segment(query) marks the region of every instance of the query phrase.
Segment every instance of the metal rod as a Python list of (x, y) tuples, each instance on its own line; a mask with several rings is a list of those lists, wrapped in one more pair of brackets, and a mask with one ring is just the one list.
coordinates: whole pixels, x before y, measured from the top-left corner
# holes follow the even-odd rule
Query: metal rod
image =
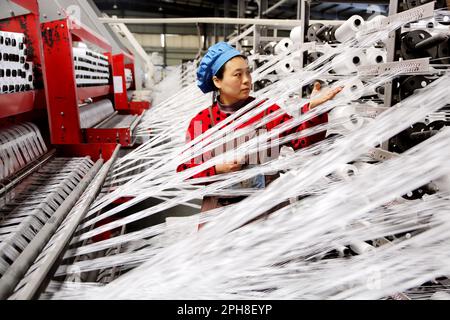
[(0, 190), (0, 196), (7, 192), (13, 188), (22, 181), (37, 170), (55, 154), (56, 150), (52, 148), (52, 150), (39, 158), (35, 160), (31, 163), (31, 167), (23, 169), (26, 171), (19, 172), (17, 176), (6, 185), (2, 184), (3, 186)]
[[(83, 206), (81, 206), (69, 223), (70, 223), (65, 234), (58, 242), (53, 245), (52, 249), (44, 259), (48, 259), (47, 264), (35, 270), (30, 280), (15, 298), (21, 300), (26, 300), (33, 299), (36, 295), (38, 290), (47, 278), (53, 266), (61, 255), (64, 249), (68, 245), (80, 223), (89, 209), (90, 206), (97, 196), (110, 170), (118, 155), (120, 149), (120, 145), (117, 146), (111, 157), (100, 170), (100, 167), (103, 163), (103, 159), (99, 159), (86, 177), (89, 175), (91, 181), (95, 178), (95, 181), (88, 193), (83, 193), (82, 195), (84, 202)], [(48, 232), (51, 237), (59, 224), (53, 222), (47, 227), (53, 229), (53, 232)], [(71, 208), (76, 204), (77, 200), (75, 200), (70, 208)], [(84, 190), (86, 189), (90, 181), (85, 184)], [(50, 223), (48, 223), (42, 228), (44, 229)], [(28, 254), (32, 254), (31, 248)], [(93, 172), (94, 167), (96, 167), (96, 171)], [(98, 180), (96, 177), (98, 173)], [(26, 251), (29, 247), (27, 245)]]
[(238, 18), (202, 17), (196, 18), (99, 18), (100, 23), (109, 23), (116, 24), (114, 23), (137, 24), (195, 24), (199, 23), (214, 24), (242, 24), (274, 26), (297, 26), (302, 22), (299, 20), (277, 19), (260, 19)]
[[(316, 23), (320, 23), (328, 25), (340, 25), (344, 23), (346, 21), (344, 20), (309, 20), (309, 23), (312, 24)], [(282, 30), (291, 30), (293, 26), (293, 25), (288, 25), (290, 26), (277, 26), (277, 29)], [(229, 35), (229, 37), (233, 37), (237, 35), (238, 34), (237, 31), (235, 31)], [(251, 25), (245, 25), (241, 28), (244, 29), (245, 29)], [(298, 20), (296, 21), (302, 21), (300, 20), (302, 19)], [(296, 20), (292, 20), (290, 21), (294, 21)], [(296, 27), (298, 24), (295, 25)], [(304, 23), (300, 24), (303, 25), (303, 24)], [(256, 20), (251, 20), (254, 21)]]
[(131, 132), (134, 131), (135, 127), (141, 122), (141, 120), (143, 117), (145, 113), (145, 111), (140, 115), (136, 116), (135, 120), (132, 123), (130, 127), (130, 130)]
[(255, 30), (255, 26), (252, 26), (246, 30), (238, 36), (232, 39), (227, 43), (232, 44), (234, 44), (238, 42), (239, 41), (244, 38)]
[[(117, 23), (133, 24), (159, 24), (163, 23), (168, 24), (190, 24), (203, 23), (216, 24), (214, 23), (223, 24), (235, 24), (254, 25), (295, 27), (302, 24), (302, 20), (274, 19), (259, 19), (237, 18), (222, 18), (217, 18), (99, 18), (100, 23), (119, 24)], [(340, 25), (346, 20), (310, 20), (310, 23), (319, 23), (335, 25)]]
[[(224, 0), (224, 19), (228, 19), (230, 17), (230, 13), (231, 1), (229, 0)], [(224, 41), (227, 41), (227, 36), (229, 33), (229, 27), (225, 24), (223, 24), (223, 31)]]
[(289, 2), (289, 0), (282, 0), (278, 2), (266, 10), (262, 12), (263, 17), (265, 15), (266, 15), (275, 9), (287, 2)]
[(108, 122), (118, 114), (118, 111), (114, 111), (114, 113), (109, 116), (96, 125), (92, 127), (95, 128), (101, 128), (104, 124)]
[[(74, 206), (100, 169), (103, 163), (103, 159), (99, 159), (80, 182), (77, 186), (64, 201), (61, 205), (55, 212), (52, 217), (42, 228), (19, 256), (8, 269), (4, 275), (0, 279), (0, 299), (5, 299), (9, 296), (33, 263), (70, 211)], [(43, 277), (48, 273), (43, 270), (35, 270), (43, 276), (36, 280), (36, 285), (33, 291), (33, 294), (43, 281)]]

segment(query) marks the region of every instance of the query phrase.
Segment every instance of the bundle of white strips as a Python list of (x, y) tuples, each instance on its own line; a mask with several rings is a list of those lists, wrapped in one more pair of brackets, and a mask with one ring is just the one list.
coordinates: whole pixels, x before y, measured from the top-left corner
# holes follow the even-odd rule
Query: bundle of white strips
[[(60, 276), (114, 267), (127, 272), (107, 285), (71, 282), (53, 283), (46, 296), (58, 299), (325, 299), (380, 299), (399, 296), (401, 292), (422, 298), (446, 297), (445, 288), (426, 292), (414, 289), (429, 281), (450, 275), (448, 244), (450, 240), (450, 181), (449, 148), (450, 131), (446, 129), (397, 157), (376, 163), (367, 161), (374, 148), (450, 102), (450, 75), (444, 71), (440, 78), (393, 107), (366, 117), (357, 113), (356, 118), (365, 120), (359, 126), (351, 126), (352, 118), (343, 113), (332, 122), (283, 137), (281, 133), (339, 106), (354, 106), (355, 92), (338, 94), (334, 99), (304, 114), (293, 112), (309, 100), (298, 97), (299, 90), (319, 79), (329, 78), (334, 65), (347, 58), (352, 49), (370, 47), (404, 24), (427, 16), (417, 10), (404, 13), (370, 33), (360, 33), (302, 69), (297, 69), (255, 94), (256, 100), (188, 143), (183, 136), (191, 118), (211, 102), (211, 96), (202, 94), (193, 83), (163, 101), (158, 101), (139, 127), (140, 133), (149, 137), (147, 142), (117, 161), (105, 185), (111, 191), (95, 200), (72, 242), (73, 248), (65, 253), (65, 259), (55, 275)], [(281, 145), (290, 140), (329, 130), (340, 124), (344, 127), (337, 136), (300, 150), (287, 152), (262, 164), (236, 172), (194, 180), (189, 177), (223, 161), (225, 157), (217, 156), (196, 167), (177, 173), (176, 166), (261, 127), (286, 111), (291, 111), (293, 118), (270, 131), (254, 137), (226, 153), (226, 157), (240, 157)], [(265, 189), (240, 189), (249, 196), (241, 202), (196, 216), (194, 222), (186, 219), (186, 227), (194, 225), (184, 236), (170, 239), (163, 236), (177, 226), (162, 224), (95, 243), (85, 242), (94, 236), (178, 206), (200, 207), (195, 203), (206, 195), (232, 193), (230, 187), (255, 175), (282, 172), (282, 176)], [(354, 73), (345, 76), (351, 90), (355, 81), (362, 81), (355, 93), (370, 91), (419, 65), (413, 61), (384, 70), (370, 76)], [(305, 49), (300, 47), (277, 55), (253, 73), (254, 80), (262, 78)], [(438, 186), (438, 193), (408, 202), (401, 196), (431, 181)], [(240, 130), (234, 130), (275, 102), (283, 108)], [(119, 213), (149, 198), (162, 199), (159, 204), (123, 217)], [(121, 254), (96, 258), (90, 254), (121, 245)], [(131, 201), (109, 208), (115, 199), (127, 196), (132, 197)], [(96, 222), (114, 216), (114, 221), (95, 227)], [(284, 206), (262, 219), (260, 217), (279, 204)], [(85, 257), (72, 264), (67, 261), (75, 257)], [(345, 174), (349, 165), (353, 166), (353, 175)], [(200, 231), (196, 230), (197, 223), (206, 223)], [(163, 81), (158, 89), (169, 84)]]

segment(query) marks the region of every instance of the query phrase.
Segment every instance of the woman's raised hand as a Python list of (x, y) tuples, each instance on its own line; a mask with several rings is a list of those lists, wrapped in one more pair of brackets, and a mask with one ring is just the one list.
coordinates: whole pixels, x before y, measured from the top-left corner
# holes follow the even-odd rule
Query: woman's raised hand
[(313, 90), (311, 94), (311, 100), (309, 106), (310, 109), (314, 108), (323, 103), (334, 98), (340, 91), (342, 91), (343, 87), (339, 87), (332, 89), (328, 88), (323, 90), (321, 90), (321, 85), (319, 82), (315, 82)]

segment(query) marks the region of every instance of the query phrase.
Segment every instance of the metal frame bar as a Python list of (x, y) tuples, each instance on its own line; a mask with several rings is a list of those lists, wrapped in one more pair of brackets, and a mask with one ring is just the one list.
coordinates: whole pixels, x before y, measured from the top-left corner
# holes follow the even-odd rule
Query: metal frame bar
[(75, 73), (72, 48), (72, 39), (68, 18), (56, 21), (48, 22), (42, 24), (42, 30), (44, 49), (44, 59), (49, 62), (44, 72), (44, 76), (47, 81), (46, 91), (48, 114), (51, 137), (52, 144), (75, 144), (82, 143), (82, 137), (80, 123), (78, 106), (77, 87), (75, 77)]
[(39, 15), (39, 7), (37, 1), (38, 0), (11, 0), (11, 1), (24, 8), (32, 12), (33, 14), (38, 15)]
[(7, 178), (10, 182), (6, 185), (2, 184), (2, 188), (0, 188), (0, 197), (7, 193), (11, 190), (18, 184), (28, 177), (30, 175), (40, 168), (47, 162), (52, 158), (56, 151), (54, 149), (35, 160), (20, 171), (12, 178)]
[(214, 24), (239, 24), (243, 25), (247, 24), (252, 25), (275, 26), (295, 26), (299, 25), (300, 21), (299, 20), (277, 19), (259, 19), (237, 18), (228, 18), (206, 17), (200, 17), (196, 18), (99, 18), (100, 23), (111, 23), (115, 24), (119, 23), (130, 24), (195, 24), (199, 23)]
[(279, 1), (275, 4), (270, 7), (266, 10), (262, 12), (262, 16), (266, 15), (280, 6), (287, 2), (290, 2), (290, 0), (281, 0)]
[[(386, 49), (387, 51), (386, 62), (393, 62), (395, 58), (396, 44), (396, 36), (397, 32), (396, 30), (389, 33), (388, 38), (386, 42)], [(392, 97), (393, 85), (392, 81), (387, 81), (384, 87), (384, 107), (391, 107), (392, 103)], [(393, 15), (398, 12), (399, 0), (390, 0), (389, 5), (389, 15)], [(389, 150), (389, 140), (381, 143), (381, 149), (385, 150)]]
[(246, 30), (238, 36), (234, 38), (227, 42), (230, 44), (234, 44), (241, 40), (242, 39), (246, 37), (253, 32), (254, 32), (255, 28), (255, 26), (252, 26)]
[(112, 46), (108, 43), (106, 39), (92, 30), (87, 27), (80, 22), (73, 19), (69, 19), (69, 27), (71, 31), (72, 35), (76, 36), (78, 38), (86, 41), (99, 47), (108, 52), (112, 52)]

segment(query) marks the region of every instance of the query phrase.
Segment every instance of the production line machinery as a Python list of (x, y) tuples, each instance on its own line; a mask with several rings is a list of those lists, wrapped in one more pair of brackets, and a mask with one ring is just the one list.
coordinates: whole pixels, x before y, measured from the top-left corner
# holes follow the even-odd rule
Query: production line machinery
[(100, 159), (95, 163), (88, 157), (65, 157), (58, 155), (54, 149), (49, 150), (43, 140), (38, 128), (29, 122), (24, 124), (10, 126), (0, 131), (1, 190), (0, 213), (0, 278), (2, 282), (8, 280), (8, 274), (16, 275), (23, 266), (17, 270), (16, 265), (25, 258), (30, 260), (30, 255), (26, 256), (26, 249), (33, 255), (40, 251), (30, 250), (47, 225), (57, 227), (57, 216), (63, 217), (72, 209), (73, 205), (99, 170), (104, 160)]
[[(77, 247), (126, 233), (126, 226), (88, 239), (78, 240), (77, 235), (83, 223), (96, 216), (87, 216), (88, 208), (93, 201), (107, 194), (114, 185), (114, 180), (107, 180), (111, 167), (119, 152), (117, 144), (127, 148), (135, 144), (133, 132), (143, 114), (130, 112), (140, 108), (129, 99), (137, 94), (129, 94), (133, 81), (132, 69), (125, 66), (133, 59), (128, 54), (114, 55), (104, 51), (87, 49), (71, 42), (49, 47), (49, 32), (43, 32), (46, 61), (61, 59), (66, 62), (61, 67), (53, 65), (43, 70), (49, 93), (46, 100), (50, 131), (45, 133), (45, 126), (41, 126), (42, 133), (33, 123), (21, 119), (13, 121), (0, 130), (0, 158), (3, 168), (0, 172), (0, 214), (0, 298), (27, 299), (50, 297), (62, 282), (76, 276), (82, 276), (81, 282), (109, 283), (123, 271), (120, 267), (101, 270), (97, 272), (66, 272), (74, 263), (83, 259), (83, 255), (72, 254)], [(394, 90), (394, 96), (406, 97), (430, 78), (419, 81), (421, 74), (405, 77), (399, 90)], [(354, 99), (365, 113), (371, 108), (380, 112), (386, 107), (379, 102), (384, 98), (384, 92), (371, 92), (373, 98), (365, 99), (361, 97)], [(378, 64), (384, 62), (388, 50), (380, 47), (372, 47), (357, 57), (373, 57)], [(89, 258), (116, 255), (125, 250), (134, 250), (118, 246), (88, 254)], [(70, 94), (63, 97), (58, 96), (58, 86), (67, 74), (73, 75), (73, 80), (66, 89)], [(435, 126), (427, 130), (413, 130), (402, 142), (416, 136), (418, 141), (425, 135), (432, 135)], [(359, 245), (353, 244), (349, 248), (358, 254), (377, 245), (374, 240), (371, 244), (361, 241)], [(446, 117), (443, 110), (427, 117), (430, 124)], [(337, 29), (318, 30), (317, 38), (323, 33), (330, 42)], [(289, 74), (292, 66), (286, 65), (275, 72), (275, 76)], [(395, 153), (378, 150), (379, 162)], [(108, 52), (108, 46), (98, 37), (94, 37), (96, 43)], [(339, 74), (352, 73), (353, 66), (347, 66), (347, 70), (334, 70)], [(188, 84), (192, 82), (192, 74), (185, 71), (184, 81)], [(409, 148), (397, 149), (391, 140), (390, 151), (401, 152)], [(47, 21), (44, 29), (57, 30), (56, 26)], [(266, 47), (267, 52), (275, 52), (275, 45)], [(345, 248), (337, 254), (348, 255), (350, 250)], [(105, 77), (106, 61), (111, 72)], [(66, 58), (64, 53), (74, 52), (73, 57)], [(36, 88), (43, 88), (43, 84), (36, 81)], [(82, 40), (78, 31), (75, 43)], [(52, 71), (62, 69), (61, 74)], [(92, 42), (93, 37), (85, 37)], [(285, 47), (286, 41), (279, 46)], [(49, 80), (54, 73), (55, 79)], [(370, 50), (378, 54), (371, 55)], [(388, 243), (390, 239), (381, 239)], [(37, 73), (39, 68), (33, 67)]]

